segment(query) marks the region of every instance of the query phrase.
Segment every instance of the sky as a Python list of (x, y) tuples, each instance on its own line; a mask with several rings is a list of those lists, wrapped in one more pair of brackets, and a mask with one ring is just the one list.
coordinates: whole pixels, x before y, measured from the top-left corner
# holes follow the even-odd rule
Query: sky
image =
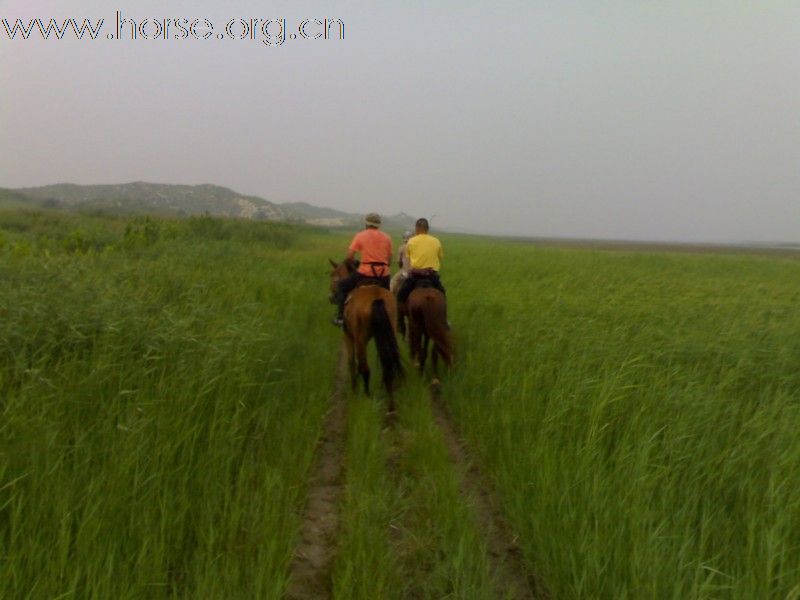
[[(615, 1), (435, 2), (208, 1), (0, 0), (0, 187), (19, 187), (68, 182), (86, 184), (140, 181), (189, 184), (214, 183), (280, 203), (302, 201), (353, 212), (405, 213), (433, 218), (433, 228), (509, 235), (701, 242), (800, 242), (800, 1)], [(116, 11), (133, 20), (206, 19), (215, 27), (210, 39), (106, 39), (116, 28)], [(241, 19), (285, 19), (287, 35), (309, 18), (308, 35), (320, 30), (314, 19), (337, 19), (344, 23), (344, 38), (289, 39), (278, 46), (279, 21), (270, 24), (272, 46), (265, 44), (259, 29), (254, 39), (215, 39), (228, 21)], [(105, 19), (99, 39), (8, 38), (1, 20), (62, 19)]]

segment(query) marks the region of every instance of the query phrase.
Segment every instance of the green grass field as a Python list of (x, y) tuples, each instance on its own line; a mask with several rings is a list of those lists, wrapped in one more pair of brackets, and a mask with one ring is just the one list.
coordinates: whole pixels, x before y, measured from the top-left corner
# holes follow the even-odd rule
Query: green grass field
[[(0, 210), (0, 594), (9, 598), (280, 598), (287, 588), (317, 448), (334, 383), (341, 334), (329, 324), (327, 258), (341, 258), (350, 234), (271, 224), (202, 218), (167, 220), (26, 210), (10, 205)], [(466, 236), (443, 236), (447, 261), (443, 270), (456, 342), (457, 366), (443, 379), (442, 398), (517, 541), (526, 573), (542, 583), (552, 598), (800, 599), (800, 260), (787, 256), (554, 247)], [(463, 472), (451, 461), (424, 382), (411, 371), (399, 396), (399, 422), (393, 430), (383, 426), (383, 398), (348, 394), (343, 488), (330, 573), (330, 590), (335, 598), (497, 598), (503, 591), (475, 502), (463, 492)]]

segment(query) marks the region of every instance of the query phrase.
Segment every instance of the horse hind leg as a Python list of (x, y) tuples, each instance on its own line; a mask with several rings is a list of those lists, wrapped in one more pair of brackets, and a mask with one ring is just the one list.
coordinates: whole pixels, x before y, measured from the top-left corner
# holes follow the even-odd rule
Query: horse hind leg
[(367, 347), (366, 340), (359, 340), (357, 352), (358, 366), (358, 370), (361, 374), (364, 386), (364, 392), (368, 397), (370, 394), (369, 386), (370, 380), (370, 371), (367, 359)]
[(357, 370), (355, 353), (354, 342), (349, 336), (345, 338), (345, 345), (347, 362), (349, 370), (351, 386), (352, 389), (355, 393), (357, 386)]
[(424, 374), (424, 370), (429, 350), (430, 342), (430, 338), (427, 333), (423, 333), (422, 340), (420, 356), (420, 374)]
[(421, 332), (418, 324), (412, 321), (410, 323), (409, 341), (410, 345), (410, 353), (412, 361), (415, 367), (420, 368), (420, 361), (422, 350)]
[(407, 309), (405, 303), (398, 303), (397, 314), (397, 329), (401, 336), (404, 341), (406, 338), (406, 323)]
[(370, 396), (370, 391), (369, 387), (370, 379), (370, 371), (368, 367), (365, 367), (361, 373), (364, 385), (364, 391), (367, 396)]
[(387, 411), (386, 418), (387, 422), (390, 426), (394, 424), (397, 416), (396, 407), (394, 396), (394, 391), (390, 389), (388, 391), (388, 398)]

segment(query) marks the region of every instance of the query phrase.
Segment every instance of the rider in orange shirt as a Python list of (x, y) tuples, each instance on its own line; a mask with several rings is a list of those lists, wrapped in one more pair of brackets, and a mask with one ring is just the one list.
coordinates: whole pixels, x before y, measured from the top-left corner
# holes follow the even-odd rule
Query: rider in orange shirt
[(341, 326), (343, 323), (343, 314), (345, 301), (349, 293), (361, 282), (368, 279), (373, 279), (382, 286), (389, 290), (390, 274), (389, 266), (391, 262), (392, 248), (392, 242), (389, 235), (379, 230), (381, 219), (377, 213), (370, 213), (365, 218), (365, 229), (354, 236), (347, 253), (346, 262), (350, 263), (354, 261), (356, 253), (360, 253), (360, 263), (357, 269), (350, 275), (339, 282), (337, 293), (338, 312), (333, 324)]

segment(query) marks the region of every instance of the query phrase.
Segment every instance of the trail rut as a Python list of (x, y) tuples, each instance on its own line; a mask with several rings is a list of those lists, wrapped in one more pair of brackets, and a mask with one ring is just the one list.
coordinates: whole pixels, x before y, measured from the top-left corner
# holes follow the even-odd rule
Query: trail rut
[(533, 576), (526, 572), (520, 548), (514, 535), (503, 516), (489, 482), (471, 458), (460, 437), (456, 427), (441, 399), (440, 385), (436, 383), (430, 385), (431, 402), (434, 419), (442, 432), (451, 463), (460, 475), (461, 493), (474, 508), (480, 529), (486, 540), (491, 574), (496, 587), (497, 598), (525, 600), (533, 599), (542, 600), (547, 599), (548, 595), (543, 587)]
[(347, 419), (346, 386), (346, 356), (342, 348), (337, 365), (329, 409), (324, 422), (323, 433), (317, 449), (313, 474), (311, 478), (300, 536), (290, 568), (290, 575), (285, 597), (289, 600), (317, 600), (331, 597), (331, 571), (339, 528), (339, 512), (344, 489), (344, 463)]

